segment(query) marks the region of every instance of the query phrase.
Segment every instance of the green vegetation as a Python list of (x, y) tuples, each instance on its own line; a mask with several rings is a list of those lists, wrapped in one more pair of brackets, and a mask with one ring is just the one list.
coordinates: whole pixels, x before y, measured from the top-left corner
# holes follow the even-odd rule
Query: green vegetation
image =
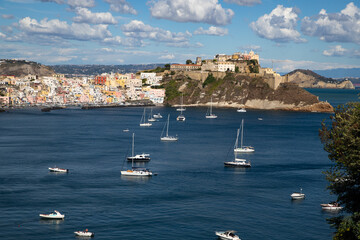
[(170, 70), (170, 64), (165, 64), (164, 66), (165, 70)]
[(360, 151), (360, 103), (349, 103), (344, 106), (338, 107), (334, 115), (330, 117), (331, 123), (331, 127), (327, 127), (325, 122), (322, 123), (322, 128), (319, 132), (320, 137), (325, 149), (329, 154), (329, 158), (334, 164), (328, 171), (324, 172), (329, 183), (328, 188), (332, 194), (337, 195), (337, 201), (342, 205), (348, 214), (327, 219), (329, 223), (337, 229), (333, 237), (334, 240), (345, 240), (360, 239)]
[(203, 88), (207, 85), (212, 83), (216, 81), (216, 78), (212, 75), (214, 74), (210, 73), (202, 85)]
[(145, 85), (147, 81), (147, 78), (143, 78), (145, 79), (142, 79), (142, 85)]
[(239, 73), (239, 67), (237, 66), (235, 66), (235, 73)]
[(166, 86), (165, 94), (166, 96), (167, 101), (170, 101), (177, 97), (178, 97), (182, 94), (178, 91), (178, 85), (175, 80), (171, 80)]
[(142, 72), (147, 73), (151, 73), (155, 72), (156, 73), (163, 72), (167, 69), (164, 67), (165, 68), (159, 67), (157, 67), (157, 68), (149, 70), (145, 70)]
[(186, 64), (193, 64), (192, 60), (188, 59), (187, 61), (186, 59)]

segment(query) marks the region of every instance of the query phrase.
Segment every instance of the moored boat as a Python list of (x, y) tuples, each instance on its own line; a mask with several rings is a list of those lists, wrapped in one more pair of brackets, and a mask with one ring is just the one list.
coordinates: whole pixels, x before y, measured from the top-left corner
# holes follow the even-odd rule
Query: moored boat
[(323, 210), (336, 211), (340, 210), (344, 207), (342, 207), (336, 202), (329, 202), (331, 203), (324, 204), (320, 204)]
[(237, 231), (230, 230), (228, 231), (216, 231), (215, 233), (220, 239), (227, 240), (242, 240), (234, 233)]
[(39, 214), (40, 217), (44, 219), (64, 219), (65, 215), (62, 214), (56, 210), (53, 211), (55, 212), (48, 214)]
[[(160, 136), (161, 141), (177, 141), (178, 139), (178, 137), (176, 136), (169, 136), (168, 134), (169, 124), (170, 114), (168, 114), (168, 117), (167, 122), (164, 126), (164, 128), (162, 132), (161, 137)], [(164, 136), (164, 132), (166, 126), (166, 133)]]
[(76, 231), (73, 233), (77, 236), (84, 237), (94, 237), (94, 233), (88, 231), (88, 229), (87, 229), (83, 231)]
[(251, 167), (251, 162), (246, 162), (246, 159), (241, 159), (235, 158), (235, 160), (234, 161), (224, 162), (224, 165), (227, 167), (238, 167), (247, 168)]
[(128, 176), (152, 176), (153, 174), (149, 169), (137, 167), (132, 167), (132, 169), (126, 170), (121, 171), (121, 175)]
[[(237, 134), (237, 136), (234, 147), (234, 152), (237, 153), (251, 153), (255, 151), (253, 147), (249, 146), (243, 146), (243, 142), (244, 128), (244, 119), (242, 119), (242, 121), (240, 129), (238, 129)], [(241, 134), (240, 147), (238, 147), (238, 139), (240, 130), (241, 130)]]
[(240, 108), (242, 109), (237, 109), (237, 112), (246, 112), (246, 109), (244, 108)]
[(56, 167), (49, 167), (48, 170), (49, 168), (50, 172), (60, 172), (65, 173), (69, 172), (69, 169), (65, 169)]
[(163, 116), (159, 113), (156, 114), (155, 115), (154, 113), (153, 118), (157, 119), (161, 119), (162, 117)]
[(306, 198), (305, 197), (305, 195), (306, 194), (302, 193), (302, 188), (300, 188), (300, 192), (295, 192), (290, 195), (293, 200), (297, 200)]
[(127, 157), (127, 160), (130, 161), (150, 161), (150, 154), (142, 153), (143, 154), (138, 154), (134, 156)]

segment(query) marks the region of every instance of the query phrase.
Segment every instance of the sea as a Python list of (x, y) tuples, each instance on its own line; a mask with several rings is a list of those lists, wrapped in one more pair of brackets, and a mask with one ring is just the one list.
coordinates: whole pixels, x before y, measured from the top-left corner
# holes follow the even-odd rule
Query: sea
[[(19, 240), (76, 239), (74, 231), (87, 229), (95, 234), (94, 239), (156, 240), (217, 239), (215, 231), (235, 230), (242, 240), (274, 239), (279, 240), (322, 240), (331, 239), (334, 231), (325, 220), (338, 214), (321, 211), (320, 205), (336, 199), (326, 188), (328, 184), (323, 173), (333, 165), (319, 140), (318, 132), (322, 122), (328, 122), (331, 114), (279, 111), (249, 110), (245, 113), (239, 113), (234, 109), (212, 108), (218, 119), (205, 119), (207, 108), (187, 108), (184, 113), (186, 122), (176, 122), (178, 111), (169, 107), (152, 107), (153, 114), (160, 112), (163, 118), (149, 127), (140, 127), (139, 123), (144, 109), (138, 107), (83, 110), (74, 108), (42, 112), (38, 109), (11, 110), (0, 115), (0, 239)], [(120, 170), (131, 168), (131, 164), (124, 159), (131, 153), (132, 133), (135, 134), (135, 153), (150, 153), (151, 162), (135, 165), (149, 168), (157, 176), (147, 177), (121, 177)], [(252, 167), (248, 169), (226, 168), (223, 163), (234, 159), (233, 148), (239, 126), (244, 118), (244, 144), (253, 146), (256, 152), (237, 156), (251, 162)], [(358, 101), (359, 90), (308, 89), (314, 94), (336, 106), (351, 101)], [(177, 135), (180, 139), (176, 142), (161, 142), (160, 138), (168, 115), (170, 115), (169, 135)], [(64, 220), (41, 220), (38, 214), (49, 213), (55, 210), (65, 214)], [(301, 190), (307, 195), (304, 200), (292, 201), (290, 195)], [(69, 169), (69, 173), (51, 173), (47, 168), (56, 166)]]

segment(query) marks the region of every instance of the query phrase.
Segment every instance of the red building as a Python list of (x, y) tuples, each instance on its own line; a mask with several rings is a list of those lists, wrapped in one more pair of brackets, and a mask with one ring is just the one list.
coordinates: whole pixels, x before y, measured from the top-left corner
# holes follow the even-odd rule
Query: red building
[(107, 77), (105, 76), (96, 76), (95, 79), (95, 84), (104, 85), (106, 83)]

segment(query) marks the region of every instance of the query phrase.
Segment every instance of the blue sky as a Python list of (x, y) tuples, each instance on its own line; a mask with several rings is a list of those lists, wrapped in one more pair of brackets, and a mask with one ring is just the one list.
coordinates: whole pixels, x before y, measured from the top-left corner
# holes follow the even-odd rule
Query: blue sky
[(359, 1), (327, 0), (285, 0), (281, 1), (265, 0), (0, 0), (0, 58), (13, 58), (30, 60), (49, 65), (58, 64), (135, 64), (158, 63), (184, 63), (188, 58), (194, 61), (196, 57), (210, 58), (219, 53), (229, 54), (253, 50), (260, 55), (260, 64), (264, 67), (272, 67), (279, 72), (288, 72), (298, 68), (317, 70), (360, 67), (360, 5)]

